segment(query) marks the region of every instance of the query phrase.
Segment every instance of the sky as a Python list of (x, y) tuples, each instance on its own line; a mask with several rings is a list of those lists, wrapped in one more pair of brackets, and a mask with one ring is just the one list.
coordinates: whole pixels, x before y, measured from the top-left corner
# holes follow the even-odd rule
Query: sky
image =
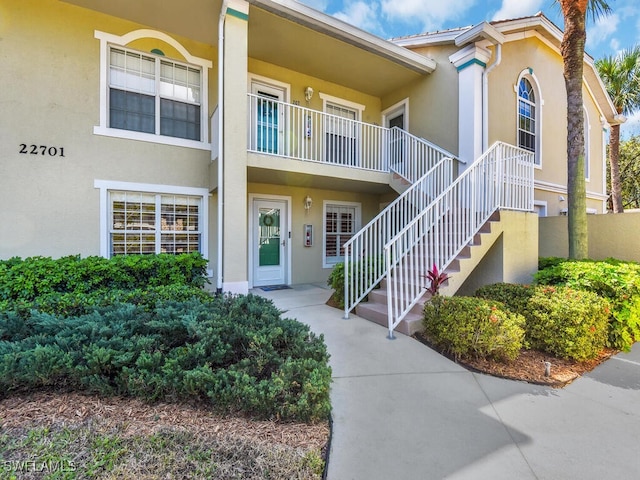
[[(391, 38), (452, 28), (474, 25), (486, 20), (512, 19), (532, 15), (541, 11), (562, 30), (563, 22), (559, 4), (553, 0), (343, 0), (298, 0), (305, 4), (383, 38)], [(607, 0), (612, 9), (610, 14), (595, 20), (588, 18), (586, 52), (596, 60), (608, 56), (614, 56), (624, 49), (628, 49), (640, 44), (640, 2), (636, 0)], [(636, 113), (621, 129), (623, 136), (631, 134), (640, 134), (640, 113)]]

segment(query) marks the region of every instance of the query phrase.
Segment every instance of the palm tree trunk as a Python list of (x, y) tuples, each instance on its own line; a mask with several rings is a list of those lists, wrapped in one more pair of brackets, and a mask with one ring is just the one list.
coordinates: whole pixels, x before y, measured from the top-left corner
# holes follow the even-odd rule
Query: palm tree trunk
[(582, 0), (561, 0), (561, 7), (564, 15), (565, 29), (561, 47), (561, 51), (564, 62), (564, 76), (567, 95), (567, 110), (568, 132), (567, 142), (568, 202), (568, 218), (569, 258), (576, 259), (582, 259), (588, 257), (588, 243), (586, 201), (586, 192), (584, 154), (584, 128), (582, 84), (585, 40), (586, 42), (586, 18), (587, 2)]
[(609, 151), (610, 172), (611, 184), (612, 205), (613, 213), (623, 213), (622, 189), (621, 178), (619, 163), (620, 128), (620, 125), (612, 125), (610, 134)]

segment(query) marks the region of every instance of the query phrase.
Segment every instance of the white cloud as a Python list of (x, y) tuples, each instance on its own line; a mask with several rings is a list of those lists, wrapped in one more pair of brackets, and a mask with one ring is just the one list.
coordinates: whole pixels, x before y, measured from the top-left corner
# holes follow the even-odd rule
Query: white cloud
[(335, 17), (368, 32), (376, 33), (382, 35), (384, 30), (377, 16), (377, 3), (374, 3), (362, 1), (356, 1), (344, 5), (344, 9), (334, 14)]
[(592, 26), (587, 25), (587, 38), (586, 49), (588, 50), (595, 47), (605, 41), (615, 33), (617, 32), (620, 21), (620, 16), (616, 13), (598, 18)]
[(541, 11), (543, 6), (547, 4), (546, 0), (503, 0), (501, 8), (493, 15), (493, 20), (500, 20), (513, 19), (533, 15), (539, 11)]
[(627, 121), (621, 125), (621, 139), (627, 139), (631, 136), (640, 134), (640, 112), (636, 112), (627, 118)]
[(438, 0), (381, 0), (381, 8), (382, 12), (386, 18), (392, 21), (397, 21), (409, 24), (420, 24), (425, 31), (432, 31), (440, 29), (447, 21), (451, 21), (464, 17), (465, 13), (476, 3), (476, 0), (450, 0), (446, 1)]

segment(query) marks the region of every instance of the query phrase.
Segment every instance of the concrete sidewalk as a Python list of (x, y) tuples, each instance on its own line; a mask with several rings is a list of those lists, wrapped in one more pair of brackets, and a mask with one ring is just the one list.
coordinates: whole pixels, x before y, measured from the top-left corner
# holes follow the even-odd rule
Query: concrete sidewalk
[(345, 321), (340, 311), (324, 305), (332, 292), (323, 286), (299, 285), (290, 289), (268, 292), (256, 289), (252, 292), (270, 299), (289, 316), (309, 325), (313, 331), (324, 335), (331, 357), (333, 380), (331, 392), (333, 427), (328, 466), (328, 480), (516, 479), (583, 480), (608, 478), (623, 479), (640, 478), (640, 348), (637, 343), (630, 354), (620, 354), (563, 389), (554, 389), (472, 373), (409, 337), (398, 335), (395, 341), (388, 340), (385, 328), (352, 315)]

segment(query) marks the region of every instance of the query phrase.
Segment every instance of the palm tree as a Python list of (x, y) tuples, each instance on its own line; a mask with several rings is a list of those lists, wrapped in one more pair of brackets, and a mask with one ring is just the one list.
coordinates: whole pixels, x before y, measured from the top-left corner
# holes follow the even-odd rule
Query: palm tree
[[(630, 50), (624, 50), (615, 56), (608, 56), (598, 60), (595, 65), (613, 102), (618, 114), (630, 115), (640, 108), (640, 45)], [(623, 213), (622, 187), (619, 163), (620, 133), (620, 125), (611, 125), (609, 145), (610, 178), (612, 198), (613, 213)]]
[(602, 0), (558, 0), (564, 19), (564, 33), (561, 45), (561, 50), (564, 66), (563, 72), (567, 94), (567, 109), (568, 131), (567, 141), (568, 209), (569, 258), (582, 259), (588, 256), (585, 172), (584, 155), (584, 127), (582, 85), (585, 44), (586, 40), (586, 16), (588, 12), (595, 18), (607, 13), (611, 10), (606, 1)]

